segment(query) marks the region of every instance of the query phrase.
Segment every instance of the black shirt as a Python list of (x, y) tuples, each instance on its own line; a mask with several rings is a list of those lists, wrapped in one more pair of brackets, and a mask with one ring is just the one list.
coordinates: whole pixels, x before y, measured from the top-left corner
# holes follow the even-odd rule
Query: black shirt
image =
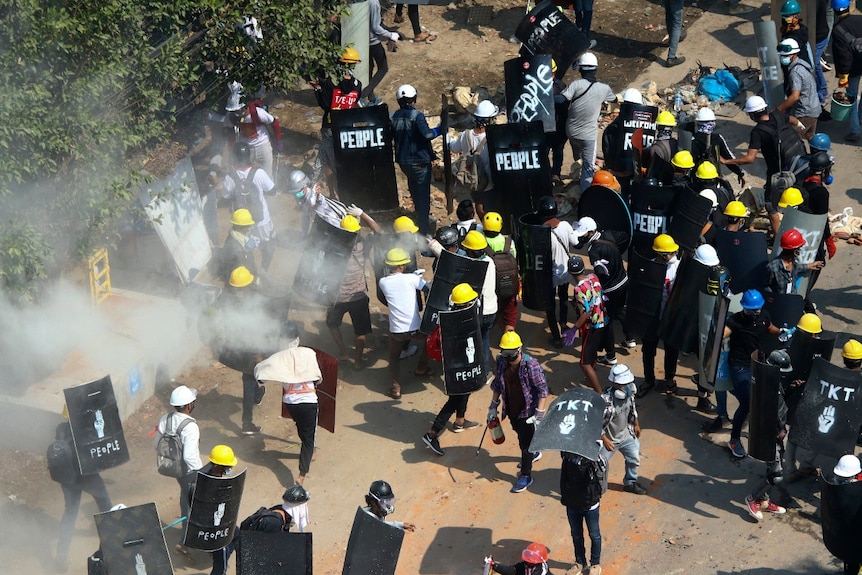
[(737, 312), (726, 320), (726, 325), (732, 332), (729, 339), (730, 345), (728, 360), (730, 365), (741, 366), (749, 366), (751, 361), (751, 354), (760, 348), (761, 339), (766, 335), (771, 324), (771, 318), (766, 310), (762, 310), (757, 316), (746, 315), (744, 311)]
[(769, 180), (769, 176), (781, 171), (781, 164), (778, 152), (778, 141), (777, 137), (779, 125), (775, 115), (784, 113), (776, 110), (769, 111), (769, 118), (765, 121), (759, 121), (752, 130), (750, 135), (749, 148), (759, 150), (763, 156), (767, 166), (767, 183)]

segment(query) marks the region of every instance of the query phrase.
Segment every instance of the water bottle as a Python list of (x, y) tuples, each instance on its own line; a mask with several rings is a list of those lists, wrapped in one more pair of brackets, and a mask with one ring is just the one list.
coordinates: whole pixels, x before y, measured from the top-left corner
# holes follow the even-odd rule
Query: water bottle
[(681, 93), (678, 89), (674, 98), (674, 111), (677, 115), (681, 112), (683, 105), (683, 101)]

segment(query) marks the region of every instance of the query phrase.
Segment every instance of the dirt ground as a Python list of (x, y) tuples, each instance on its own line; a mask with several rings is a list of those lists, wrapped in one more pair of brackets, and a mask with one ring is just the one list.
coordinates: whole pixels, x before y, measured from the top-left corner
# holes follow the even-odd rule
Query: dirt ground
[[(406, 535), (397, 574), (479, 574), (485, 555), (513, 564), (528, 541), (541, 541), (551, 549), (551, 572), (564, 574), (574, 560), (571, 537), (558, 494), (559, 462), (556, 453), (547, 452), (534, 468), (535, 483), (523, 494), (508, 493), (517, 473), (518, 452), (515, 434), (505, 422), (506, 443), (494, 446), (488, 438), (477, 452), (482, 429), (440, 436), (446, 454), (440, 458), (425, 448), (420, 439), (444, 401), (439, 377), (405, 379), (402, 401), (388, 399), (384, 308), (373, 302), (374, 333), (369, 342), (370, 366), (360, 373), (343, 363), (340, 372), (336, 434), (319, 431), (317, 454), (307, 481), (314, 546), (314, 567), (318, 575), (336, 575), (341, 569), (353, 515), (371, 481), (382, 477), (391, 483), (398, 499), (394, 519), (416, 523), (417, 531)], [(758, 524), (749, 519), (742, 503), (751, 482), (762, 476), (765, 465), (751, 459), (733, 460), (725, 446), (729, 433), (705, 435), (698, 430), (708, 417), (694, 410), (693, 357), (684, 357), (679, 371), (680, 397), (665, 397), (653, 392), (639, 404), (643, 429), (641, 479), (649, 494), (639, 497), (621, 490), (623, 464), (619, 455), (611, 460), (610, 489), (602, 500), (603, 574), (745, 573), (756, 575), (835, 573), (841, 568), (821, 544), (818, 489), (814, 479), (788, 485), (773, 495), (790, 509), (785, 517), (769, 516)], [(421, 7), (422, 24), (440, 36), (432, 45), (402, 42), (397, 53), (389, 55), (390, 71), (378, 92), (392, 108), (396, 86), (409, 81), (419, 89), (419, 105), (436, 114), (440, 93), (457, 85), (484, 86), (493, 92), (502, 80), (502, 62), (517, 55), (517, 46), (508, 40), (525, 7), (514, 2), (480, 2), (468, 5)], [(201, 390), (195, 415), (202, 427), (202, 453), (221, 442), (232, 446), (248, 474), (241, 512), (243, 518), (262, 505), (274, 505), (297, 475), (298, 441), (293, 424), (279, 418), (279, 388), (271, 388), (254, 416), (264, 433), (254, 437), (239, 436), (241, 391), (239, 375), (215, 362), (204, 350), (193, 364), (174, 374), (175, 380)], [(43, 454), (5, 451), (0, 473), (0, 559), (7, 573), (49, 573), (63, 501), (59, 488), (48, 478)], [(618, 91), (649, 78), (666, 85), (683, 80), (689, 64), (671, 70), (660, 68), (663, 11), (659, 4), (632, 0), (599, 0), (594, 23), (601, 78)], [(176, 483), (155, 473), (150, 431), (163, 412), (173, 383), (169, 382), (124, 425), (132, 461), (103, 474), (114, 502), (130, 505), (155, 501), (165, 525), (179, 516)], [(679, 49), (692, 60), (742, 65), (755, 55), (749, 22), (728, 17), (722, 3), (716, 2), (707, 17), (695, 22), (703, 7), (685, 6), (690, 38)], [(859, 333), (858, 256), (843, 246), (817, 286), (826, 328)], [(543, 316), (525, 309), (518, 328), (530, 353), (543, 364), (554, 396), (583, 381), (576, 350), (550, 351)], [(287, 128), (288, 162), (297, 166), (316, 138), (320, 115), (309, 89), (303, 89), (270, 103)], [(73, 538), (70, 574), (85, 574), (85, 558), (99, 546), (93, 522), (94, 502), (85, 495)], [(318, 308), (298, 306), (293, 315), (301, 324), (306, 344), (336, 353)], [(289, 286), (302, 245), (291, 241), (278, 251), (271, 275)], [(846, 161), (836, 174), (837, 182), (859, 182), (858, 149), (836, 145), (836, 156)], [(209, 556), (196, 552), (190, 561), (172, 553), (176, 574), (209, 573)], [(279, 197), (272, 207), (277, 227), (285, 232), (296, 224), (292, 198)], [(491, 391), (483, 389), (472, 396), (467, 418), (483, 422)], [(860, 204), (862, 191), (846, 183), (832, 192), (839, 206)], [(485, 5), (494, 7), (490, 25), (468, 25), (469, 9)], [(727, 125), (734, 145), (744, 150), (749, 125)], [(642, 375), (640, 348), (617, 356)], [(181, 532), (175, 527), (165, 533), (171, 549)], [(402, 362), (402, 374), (414, 369), (415, 357)], [(840, 126), (832, 126), (833, 143), (840, 140)], [(383, 22), (392, 26), (391, 11)], [(349, 323), (342, 332), (350, 339)], [(222, 226), (228, 214), (220, 210)]]

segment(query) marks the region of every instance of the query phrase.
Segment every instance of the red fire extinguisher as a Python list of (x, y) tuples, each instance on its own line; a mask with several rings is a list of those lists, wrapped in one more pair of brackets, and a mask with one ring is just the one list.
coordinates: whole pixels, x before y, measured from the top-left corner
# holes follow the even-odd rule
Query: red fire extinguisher
[(495, 417), (488, 422), (488, 428), (491, 434), (492, 440), (495, 444), (501, 444), (505, 442), (505, 435), (499, 419), (498, 417)]

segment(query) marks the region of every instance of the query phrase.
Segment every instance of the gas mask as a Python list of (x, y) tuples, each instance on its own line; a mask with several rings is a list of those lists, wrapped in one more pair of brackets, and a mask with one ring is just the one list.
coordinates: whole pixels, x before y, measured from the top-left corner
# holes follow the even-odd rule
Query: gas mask
[(516, 350), (506, 350), (501, 352), (502, 357), (509, 363), (515, 363), (518, 359), (520, 355), (520, 349)]
[(385, 516), (389, 515), (394, 513), (395, 509), (395, 498), (376, 499), (380, 512)]
[(659, 140), (664, 140), (671, 139), (673, 134), (673, 127), (669, 126), (657, 126), (656, 139)]
[(614, 397), (619, 400), (627, 400), (632, 394), (632, 390), (630, 385), (626, 384), (624, 387), (620, 387), (614, 386)]

